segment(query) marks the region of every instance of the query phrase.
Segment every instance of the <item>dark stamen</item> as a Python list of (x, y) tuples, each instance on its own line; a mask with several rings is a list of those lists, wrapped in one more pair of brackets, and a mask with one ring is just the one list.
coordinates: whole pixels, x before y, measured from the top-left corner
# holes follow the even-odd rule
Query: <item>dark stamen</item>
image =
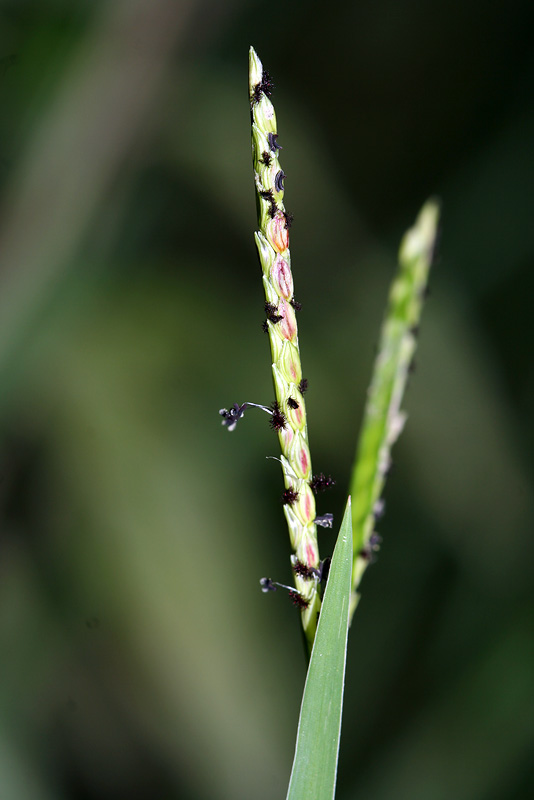
[(236, 403), (229, 410), (225, 409), (220, 409), (219, 414), (223, 417), (222, 424), (227, 427), (229, 431), (233, 431), (235, 429), (237, 422), (244, 414), (247, 405), (246, 403), (240, 406)]
[(272, 416), (273, 412), (272, 409), (262, 405), (250, 402), (246, 402), (240, 406), (240, 405), (236, 403), (229, 409), (220, 409), (219, 414), (223, 417), (222, 424), (227, 427), (230, 432), (234, 430), (239, 419), (244, 416), (244, 413), (247, 407), (253, 407), (261, 409)]
[(279, 135), (271, 132), (267, 135), (269, 146), (271, 151), (275, 152), (280, 149), (282, 149), (282, 146), (278, 144), (277, 140), (278, 136)]
[(302, 378), (298, 386), (299, 391), (303, 396), (305, 393), (308, 389), (308, 380), (304, 378)]
[(277, 591), (277, 587), (270, 578), (265, 577), (260, 580), (261, 591), (265, 593), (273, 591)]
[(333, 524), (333, 513), (326, 513), (325, 515), (319, 516), (314, 519), (315, 524), (325, 528), (332, 528)]
[(288, 406), (291, 408), (295, 410), (299, 408), (299, 404), (296, 400), (291, 397), (289, 397), (287, 401)]
[(284, 189), (283, 181), (286, 176), (283, 170), (279, 170), (276, 174), (274, 184), (276, 192), (282, 192)]

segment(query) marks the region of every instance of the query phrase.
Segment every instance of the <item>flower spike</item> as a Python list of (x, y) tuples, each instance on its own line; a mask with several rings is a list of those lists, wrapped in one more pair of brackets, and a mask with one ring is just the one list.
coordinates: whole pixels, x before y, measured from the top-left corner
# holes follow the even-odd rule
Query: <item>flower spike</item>
[[(317, 539), (315, 497), (310, 483), (312, 476), (304, 395), (308, 383), (302, 376), (295, 311), (301, 307), (295, 300), (289, 246), (289, 228), (293, 217), (284, 208), (285, 174), (279, 162), (280, 149), (275, 112), (270, 98), (272, 83), (254, 49), (250, 47), (249, 62), (249, 91), (252, 119), (252, 147), (254, 176), (258, 200), (259, 229), (255, 236), (263, 278), (266, 319), (264, 327), (270, 338), (276, 404), (272, 406), (271, 426), (278, 431), (285, 488), (282, 500), (295, 561), (300, 566), (293, 571), (296, 589), (292, 598), (301, 609), (303, 626), (310, 651), (314, 639), (320, 605), (320, 563)], [(326, 524), (323, 518), (319, 518), (319, 524)]]

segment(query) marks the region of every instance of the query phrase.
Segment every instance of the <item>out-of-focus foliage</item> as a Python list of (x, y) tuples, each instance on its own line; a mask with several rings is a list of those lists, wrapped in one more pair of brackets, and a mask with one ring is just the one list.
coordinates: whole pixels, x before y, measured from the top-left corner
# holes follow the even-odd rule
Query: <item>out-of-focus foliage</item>
[[(238, 400), (271, 401), (268, 347), (261, 331), (262, 289), (252, 236), (255, 222), (247, 99), (247, 52), (252, 43), (274, 75), (289, 208), (295, 215), (291, 243), (297, 295), (314, 468), (335, 475), (338, 485), (320, 504), (341, 520), (354, 445), (398, 242), (426, 196), (442, 196), (443, 242), (422, 324), (417, 368), (405, 401), (409, 417), (386, 493), (388, 512), (378, 528), (384, 540), (378, 564), (368, 571), (350, 637), (338, 794), (339, 800), (519, 800), (532, 794), (533, 693), (532, 470), (534, 376), (530, 316), (534, 238), (531, 220), (534, 61), (526, 0), (494, 5), (477, 0), (287, 4), (272, 25), (260, 2), (2, 0), (0, 35), (0, 457), (0, 794), (3, 800), (53, 800), (157, 797), (214, 800), (282, 797), (287, 787), (305, 668), (295, 610), (279, 596), (261, 596), (257, 581), (263, 574), (287, 582), (289, 567), (278, 465), (264, 459), (278, 450), (266, 420), (250, 415), (232, 435), (222, 429), (216, 410)], [(323, 532), (323, 555), (333, 546)]]

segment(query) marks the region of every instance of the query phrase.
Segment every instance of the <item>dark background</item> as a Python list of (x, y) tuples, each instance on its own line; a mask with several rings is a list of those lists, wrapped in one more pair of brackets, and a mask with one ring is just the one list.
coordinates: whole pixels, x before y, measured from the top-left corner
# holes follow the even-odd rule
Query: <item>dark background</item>
[[(308, 409), (313, 468), (335, 475), (338, 485), (318, 507), (341, 517), (377, 337), (400, 238), (431, 193), (443, 200), (441, 247), (423, 320), (416, 372), (406, 393), (407, 427), (394, 453), (379, 560), (365, 575), (362, 600), (351, 630), (338, 790), (339, 800), (521, 800), (534, 794), (534, 618), (532, 570), (534, 361), (532, 357), (534, 66), (529, 2), (366, 0), (325, 4), (147, 0), (3, 0), (0, 4), (0, 504), (0, 795), (3, 800), (271, 799), (285, 796), (305, 671), (297, 613), (281, 595), (262, 596), (259, 577), (290, 581), (288, 540), (279, 500), (282, 485), (275, 438), (262, 415), (251, 412), (232, 435), (222, 429), (217, 409), (237, 401), (272, 401), (268, 343), (261, 330), (263, 295), (253, 240), (255, 217), (247, 94), (248, 47), (252, 43), (273, 76), (288, 208), (295, 216), (291, 241), (304, 373), (309, 380)], [(334, 533), (323, 532), (322, 554), (332, 550)]]

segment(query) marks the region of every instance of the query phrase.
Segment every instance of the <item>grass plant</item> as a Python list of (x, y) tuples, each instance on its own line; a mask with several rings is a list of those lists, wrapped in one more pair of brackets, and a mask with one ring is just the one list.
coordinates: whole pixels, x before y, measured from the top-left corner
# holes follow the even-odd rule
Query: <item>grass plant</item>
[[(301, 611), (302, 626), (311, 655), (303, 698), (288, 800), (326, 800), (334, 797), (341, 721), (348, 627), (358, 603), (361, 578), (381, 545), (375, 527), (384, 510), (383, 489), (391, 463), (391, 449), (404, 427), (406, 415), (401, 407), (408, 378), (413, 366), (420, 321), (435, 245), (440, 205), (434, 200), (427, 201), (413, 226), (405, 235), (400, 246), (398, 271), (392, 283), (367, 400), (351, 481), (352, 509), (350, 496), (328, 576), (325, 563), (320, 561), (316, 525), (331, 526), (331, 515), (316, 517), (314, 492), (333, 483), (328, 477), (312, 475), (304, 393), (308, 385), (302, 374), (296, 313), (301, 308), (295, 297), (289, 245), (289, 230), (292, 218), (284, 207), (284, 173), (280, 164), (276, 115), (271, 99), (273, 83), (252, 46), (249, 53), (249, 97), (252, 121), (252, 153), (257, 200), (259, 230), (255, 234), (265, 294), (265, 329), (270, 342), (275, 400), (270, 406), (247, 402), (220, 411), (225, 426), (232, 431), (249, 407), (255, 407), (269, 414), (271, 427), (278, 433), (284, 482), (283, 505), (293, 551), (291, 557), (295, 588), (284, 587)], [(263, 591), (274, 590), (282, 585), (265, 578), (260, 581)], [(321, 610), (321, 600), (325, 585), (324, 604)]]

